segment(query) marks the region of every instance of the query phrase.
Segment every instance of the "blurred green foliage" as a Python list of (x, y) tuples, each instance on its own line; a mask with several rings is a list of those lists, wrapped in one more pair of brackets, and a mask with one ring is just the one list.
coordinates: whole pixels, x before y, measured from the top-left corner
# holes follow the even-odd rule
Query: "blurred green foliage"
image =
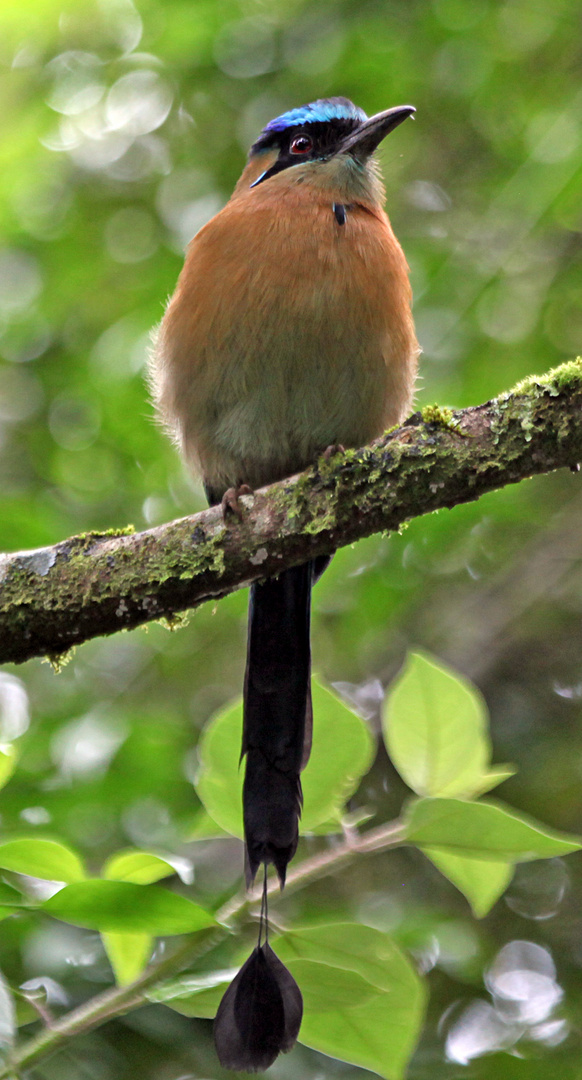
[[(154, 423), (142, 374), (150, 332), (173, 288), (188, 238), (228, 199), (249, 145), (265, 122), (284, 109), (324, 95), (347, 94), (369, 113), (410, 100), (419, 110), (382, 148), (388, 211), (410, 261), (419, 338), (424, 349), (417, 404), (472, 405), (582, 350), (582, 169), (580, 5), (574, 0), (286, 0), (68, 0), (29, 0), (0, 7), (0, 546), (6, 550), (52, 542), (86, 529), (155, 524), (203, 507), (203, 497)], [(313, 645), (315, 668), (377, 726), (381, 687), (397, 672), (409, 643), (429, 649), (478, 682), (492, 713), (494, 760), (514, 762), (519, 771), (501, 790), (508, 801), (559, 829), (580, 832), (582, 816), (582, 584), (580, 554), (582, 503), (578, 476), (562, 473), (530, 481), (463, 507), (413, 522), (401, 536), (372, 538), (338, 554), (315, 592)], [(1, 799), (3, 841), (26, 833), (70, 842), (93, 872), (116, 850), (129, 845), (192, 859), (196, 875), (189, 895), (204, 906), (228, 895), (240, 880), (241, 855), (237, 841), (189, 841), (201, 820), (194, 788), (197, 737), (205, 722), (240, 692), (245, 650), (246, 596), (242, 592), (194, 614), (188, 627), (171, 635), (159, 625), (84, 646), (59, 676), (37, 661), (0, 676), (0, 741), (18, 740), (21, 760)], [(524, 865), (489, 917), (475, 925), (466, 903), (420, 854), (408, 849), (372, 858), (277, 905), (281, 919), (356, 919), (393, 934), (430, 968), (431, 1002), (425, 1034), (411, 1066), (411, 1079), (579, 1080), (582, 1020), (580, 921), (582, 878), (580, 856)], [(154, 1005), (83, 1039), (69, 1054), (38, 1066), (30, 1076), (81, 1080), (88, 1062), (102, 1080), (218, 1075), (207, 1022), (185, 1019)], [(0, 967), (13, 985), (41, 975), (64, 987), (71, 1003), (95, 994), (112, 976), (97, 934), (22, 916), (1, 924)], [(553, 957), (564, 998), (553, 1017), (512, 1057), (485, 1002), (501, 952), (526, 941), (539, 948), (544, 978)], [(381, 754), (351, 805), (387, 821), (400, 807), (404, 786)], [(468, 1007), (491, 1038), (466, 1064), (446, 1058), (447, 1030)], [(321, 1076), (322, 1059), (303, 1049), (272, 1067), (272, 1077)], [(326, 1058), (326, 1077), (364, 1075)], [(303, 840), (305, 853), (327, 841)]]

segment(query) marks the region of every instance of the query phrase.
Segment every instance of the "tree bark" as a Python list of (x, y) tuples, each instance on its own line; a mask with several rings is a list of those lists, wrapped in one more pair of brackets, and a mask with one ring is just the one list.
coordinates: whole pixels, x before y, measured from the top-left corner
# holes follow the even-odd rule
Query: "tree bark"
[(559, 467), (577, 468), (582, 456), (582, 360), (569, 361), (544, 376), (526, 379), (512, 391), (482, 405), (456, 411), (429, 406), (367, 447), (322, 459), (306, 472), (242, 498), (243, 516), (224, 518), (220, 507), (139, 533), (128, 530), (84, 534), (43, 549), (0, 556), (0, 662), (21, 661), (44, 655), (56, 659), (84, 641), (164, 617), (171, 621), (179, 613), (318, 555), (328, 553), (378, 531), (395, 531), (411, 518), (479, 498), (482, 494)]

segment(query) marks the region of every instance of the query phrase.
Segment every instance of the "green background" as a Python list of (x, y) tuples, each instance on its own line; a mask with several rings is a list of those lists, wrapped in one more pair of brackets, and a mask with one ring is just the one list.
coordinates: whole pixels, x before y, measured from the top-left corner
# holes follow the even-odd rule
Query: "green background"
[[(188, 238), (225, 202), (243, 166), (247, 147), (271, 116), (317, 97), (345, 93), (369, 113), (410, 101), (418, 112), (381, 147), (389, 214), (410, 262), (418, 333), (423, 350), (417, 404), (473, 405), (582, 351), (581, 10), (576, 0), (288, 1), (104, 0), (100, 3), (29, 0), (0, 8), (0, 549), (10, 550), (55, 542), (75, 532), (134, 524), (139, 529), (201, 509), (205, 501), (153, 420), (143, 376), (149, 334), (174, 286)], [(501, 787), (502, 798), (559, 830), (582, 830), (582, 502), (579, 476), (561, 472), (412, 523), (399, 537), (376, 537), (338, 553), (314, 595), (314, 669), (365, 709), (377, 731), (379, 687), (394, 678), (410, 645), (425, 647), (477, 682), (491, 710), (495, 761), (512, 761), (519, 772)], [(119, 847), (136, 846), (177, 853), (194, 862), (193, 900), (213, 904), (238, 887), (242, 854), (237, 841), (191, 842), (199, 806), (193, 789), (198, 735), (207, 720), (240, 692), (245, 654), (246, 595), (241, 592), (195, 613), (186, 628), (170, 635), (161, 625), (84, 645), (59, 676), (37, 660), (0, 676), (1, 740), (20, 734), (21, 763), (1, 799), (3, 836), (62, 837), (80, 850), (94, 871)], [(508, 892), (484, 921), (474, 922), (467, 904), (420, 853), (409, 849), (371, 858), (279, 904), (281, 917), (358, 919), (391, 932), (429, 968), (431, 1000), (426, 1029), (409, 1071), (410, 1080), (582, 1078), (582, 861), (580, 855), (520, 867)], [(34, 1077), (170, 1080), (219, 1076), (208, 1025), (152, 1005), (86, 1037), (29, 1074)], [(504, 1012), (483, 981), (501, 947), (520, 940), (536, 943), (553, 955), (563, 999), (495, 1053), (446, 1060), (446, 1041), (475, 999)], [(24, 915), (0, 927), (0, 967), (12, 984), (49, 975), (77, 1002), (103, 989), (112, 976), (97, 934)], [(352, 803), (385, 821), (397, 814), (406, 790), (383, 753)], [(363, 1077), (365, 1073), (300, 1048), (272, 1068), (272, 1078)], [(21, 685), (30, 697), (28, 730)], [(305, 853), (327, 842), (310, 838)]]

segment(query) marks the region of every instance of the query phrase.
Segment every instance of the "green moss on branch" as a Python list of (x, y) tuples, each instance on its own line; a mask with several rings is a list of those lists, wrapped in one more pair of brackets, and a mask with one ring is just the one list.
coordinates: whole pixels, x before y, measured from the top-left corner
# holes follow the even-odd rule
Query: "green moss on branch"
[(175, 627), (179, 613), (315, 556), (328, 553), (373, 533), (399, 531), (410, 518), (477, 498), (484, 493), (563, 466), (575, 467), (582, 458), (582, 360), (577, 358), (543, 375), (526, 378), (511, 391), (481, 406), (455, 411), (431, 405), (369, 446), (318, 460), (310, 470), (242, 499), (243, 520), (224, 523), (220, 507), (137, 534), (130, 529), (73, 537), (52, 547), (0, 556), (0, 660), (20, 662), (34, 656), (48, 656), (59, 664), (69, 649), (91, 638), (163, 619)]

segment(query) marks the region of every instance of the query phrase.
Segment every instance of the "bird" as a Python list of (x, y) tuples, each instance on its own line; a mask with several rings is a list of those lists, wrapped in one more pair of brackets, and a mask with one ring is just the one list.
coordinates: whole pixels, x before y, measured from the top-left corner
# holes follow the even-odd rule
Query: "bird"
[[(383, 208), (385, 192), (375, 152), (383, 139), (416, 111), (412, 105), (397, 106), (370, 116), (345, 97), (330, 97), (293, 108), (268, 122), (253, 145), (230, 200), (191, 240), (179, 279), (157, 332), (150, 373), (153, 398), (161, 420), (179, 448), (188, 467), (201, 478), (210, 505), (222, 504), (224, 514), (241, 513), (240, 496), (303, 470), (327, 451), (361, 447), (404, 419), (411, 406), (419, 352), (411, 310), (411, 291), (407, 261)], [(330, 558), (319, 557), (251, 585), (246, 671), (244, 680), (242, 758), (246, 758), (243, 798), (246, 878), (250, 887), (261, 864), (273, 864), (283, 888), (288, 864), (296, 852), (302, 800), (300, 774), (309, 757), (312, 729), (310, 627), (311, 590)]]

